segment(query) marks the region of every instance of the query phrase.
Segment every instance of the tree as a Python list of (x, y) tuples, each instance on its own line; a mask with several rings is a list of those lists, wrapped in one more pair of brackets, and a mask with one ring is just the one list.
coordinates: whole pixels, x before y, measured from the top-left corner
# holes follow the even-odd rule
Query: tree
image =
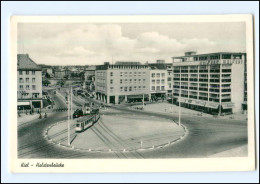
[(57, 81), (56, 85), (62, 87), (65, 85), (65, 81), (64, 80), (60, 80), (58, 81)]
[(50, 81), (46, 79), (47, 80), (43, 80), (42, 83), (43, 86), (47, 86), (52, 83)]
[(46, 78), (50, 78), (50, 74), (48, 73), (46, 73), (45, 76)]

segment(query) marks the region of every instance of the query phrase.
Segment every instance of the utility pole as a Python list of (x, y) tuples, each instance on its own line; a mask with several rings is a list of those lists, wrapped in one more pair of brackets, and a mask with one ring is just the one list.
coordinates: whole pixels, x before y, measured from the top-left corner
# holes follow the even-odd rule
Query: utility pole
[(68, 146), (70, 146), (70, 96), (69, 91), (67, 96), (68, 110)]
[(144, 108), (144, 92), (143, 94), (143, 110)]
[(71, 86), (70, 94), (70, 98), (71, 102), (70, 100), (71, 112), (70, 110), (71, 116), (71, 121), (73, 118), (73, 110), (71, 109), (73, 109), (72, 96), (72, 88)]
[(179, 91), (179, 127), (181, 123), (181, 88)]

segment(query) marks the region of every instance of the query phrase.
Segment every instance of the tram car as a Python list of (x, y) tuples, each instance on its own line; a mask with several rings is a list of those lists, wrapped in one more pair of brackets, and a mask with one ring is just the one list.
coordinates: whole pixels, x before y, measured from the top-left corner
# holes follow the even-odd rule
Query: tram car
[(95, 116), (85, 116), (87, 117), (82, 117), (77, 120), (75, 130), (77, 132), (81, 132), (87, 129), (92, 126), (95, 122)]
[(78, 119), (76, 123), (75, 131), (77, 132), (81, 132), (87, 129), (92, 126), (99, 120), (100, 116), (98, 110), (97, 112), (96, 110), (97, 114), (94, 114), (90, 116), (85, 116)]

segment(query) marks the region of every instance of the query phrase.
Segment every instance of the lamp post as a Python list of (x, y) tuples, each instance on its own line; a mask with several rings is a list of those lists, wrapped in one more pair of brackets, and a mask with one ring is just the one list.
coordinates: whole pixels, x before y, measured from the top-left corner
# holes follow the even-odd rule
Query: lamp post
[(180, 127), (181, 124), (181, 88), (179, 91), (179, 122), (178, 123)]
[(67, 96), (68, 108), (68, 146), (70, 146), (70, 93), (69, 91)]

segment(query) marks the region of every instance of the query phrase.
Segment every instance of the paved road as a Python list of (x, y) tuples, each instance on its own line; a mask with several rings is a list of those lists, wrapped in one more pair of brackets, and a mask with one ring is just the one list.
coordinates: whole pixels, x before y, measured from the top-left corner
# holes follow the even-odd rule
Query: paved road
[[(182, 122), (189, 130), (188, 135), (181, 141), (175, 144), (165, 148), (139, 152), (140, 156), (138, 158), (189, 158), (206, 157), (211, 155), (217, 153), (234, 148), (248, 144), (247, 143), (247, 121), (215, 119), (206, 117), (182, 116)], [(136, 158), (133, 154), (122, 154), (121, 156), (114, 153), (91, 153), (65, 149), (48, 143), (43, 137), (43, 131), (49, 126), (58, 121), (65, 120), (66, 118), (67, 112), (57, 112), (45, 119), (32, 121), (23, 126), (18, 128), (18, 157), (23, 158)], [(170, 119), (177, 121), (178, 117), (175, 115), (132, 110), (122, 106), (115, 106), (111, 107), (129, 114), (135, 113), (136, 115), (140, 114), (144, 114), (152, 116), (157, 116)], [(55, 102), (57, 107), (65, 107), (66, 105), (63, 99), (59, 95), (55, 95)], [(73, 101), (76, 106), (82, 104), (86, 101), (80, 97), (75, 97)], [(90, 99), (88, 101), (94, 101), (96, 100)], [(247, 156), (245, 155), (237, 155), (240, 156)]]

